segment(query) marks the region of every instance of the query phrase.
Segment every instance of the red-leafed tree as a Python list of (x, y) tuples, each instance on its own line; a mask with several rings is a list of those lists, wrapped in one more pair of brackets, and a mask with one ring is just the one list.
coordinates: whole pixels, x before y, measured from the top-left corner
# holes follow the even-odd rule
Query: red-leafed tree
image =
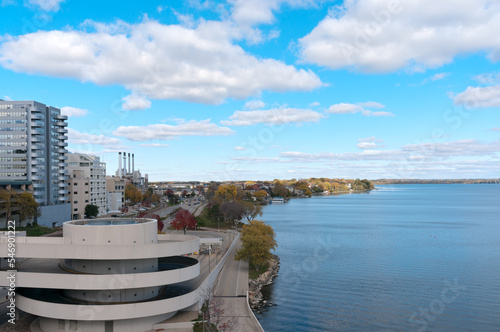
[(196, 224), (197, 224), (196, 220), (192, 214), (187, 210), (183, 209), (180, 209), (176, 214), (173, 221), (172, 220), (171, 224), (175, 229), (180, 230), (184, 230), (184, 234), (186, 234), (186, 230), (188, 229), (192, 229), (192, 230), (196, 229)]
[(150, 213), (141, 212), (136, 216), (139, 218), (147, 218), (156, 219), (157, 221), (158, 232), (162, 232), (164, 227), (164, 224), (159, 215)]

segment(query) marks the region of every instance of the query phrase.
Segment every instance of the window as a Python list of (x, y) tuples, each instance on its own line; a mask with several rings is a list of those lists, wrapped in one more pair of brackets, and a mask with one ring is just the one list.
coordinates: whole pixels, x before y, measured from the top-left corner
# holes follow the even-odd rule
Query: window
[(78, 201), (74, 201), (74, 204), (78, 204)]
[(74, 193), (75, 195), (79, 193), (75, 191)]

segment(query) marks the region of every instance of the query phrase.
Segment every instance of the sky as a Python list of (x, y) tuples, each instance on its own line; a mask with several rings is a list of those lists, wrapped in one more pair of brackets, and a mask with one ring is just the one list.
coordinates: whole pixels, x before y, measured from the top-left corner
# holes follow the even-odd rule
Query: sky
[(488, 0), (433, 0), (310, 0), (144, 1), (0, 0), (0, 100), (34, 100), (60, 108), (68, 117), (69, 151), (99, 155), (107, 164), (107, 174), (114, 174), (118, 166), (118, 152), (135, 153), (136, 168), (148, 174), (150, 181), (210, 181), (296, 179), (313, 177), (378, 179), (383, 178), (499, 178), (500, 171), (500, 2)]

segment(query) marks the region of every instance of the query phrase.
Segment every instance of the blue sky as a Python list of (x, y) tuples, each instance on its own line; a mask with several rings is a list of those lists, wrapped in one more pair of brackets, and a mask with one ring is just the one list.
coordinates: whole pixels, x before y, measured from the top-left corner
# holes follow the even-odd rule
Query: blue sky
[(119, 150), (135, 153), (136, 166), (152, 180), (227, 180), (326, 177), (353, 178), (498, 178), (500, 169), (500, 36), (500, 4), (486, 0), (443, 1), (353, 0), (340, 1), (312, 0), (146, 1), (0, 0), (0, 99), (35, 100), (61, 108), (69, 117), (69, 150), (100, 155), (107, 164), (108, 174), (115, 174)]

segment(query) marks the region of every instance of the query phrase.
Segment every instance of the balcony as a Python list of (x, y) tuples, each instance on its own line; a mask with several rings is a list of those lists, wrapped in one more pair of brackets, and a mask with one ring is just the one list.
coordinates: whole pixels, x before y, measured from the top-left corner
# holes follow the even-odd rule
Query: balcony
[(56, 178), (60, 181), (65, 181), (69, 178), (66, 176), (60, 175)]
[(62, 148), (58, 148), (57, 150), (56, 148), (56, 152), (60, 154), (66, 154), (68, 151), (66, 149)]
[(31, 154), (29, 155), (32, 157), (43, 157), (45, 156), (43, 152), (44, 151), (38, 150), (32, 150)]
[(41, 113), (36, 113), (34, 112), (30, 114), (30, 118), (32, 119), (36, 119), (43, 120), (44, 118), (43, 114)]
[(67, 147), (68, 145), (69, 144), (63, 141), (60, 141), (56, 143), (56, 146), (63, 147)]
[(63, 196), (62, 196), (58, 198), (58, 201), (62, 202), (66, 202), (68, 200), (67, 197)]
[(45, 133), (45, 131), (44, 130), (39, 128), (40, 127), (33, 127), (32, 125), (30, 132), (32, 134), (37, 134), (44, 135)]
[(43, 165), (46, 163), (43, 161), (35, 160), (31, 160), (31, 164), (34, 165)]
[(57, 172), (60, 174), (67, 174), (67, 170), (65, 169), (59, 169)]
[(58, 160), (66, 160), (69, 158), (65, 155), (60, 155), (55, 158)]
[(68, 130), (63, 128), (56, 128), (55, 131), (60, 134), (67, 134), (68, 132)]
[(32, 135), (31, 137), (31, 141), (34, 142), (43, 142), (44, 140), (43, 136), (41, 135)]
[[(66, 182), (62, 182), (58, 184), (58, 187), (61, 188), (66, 188), (70, 185)], [(67, 180), (66, 178), (65, 180)]]
[(57, 126), (64, 127), (68, 126), (67, 122), (61, 121), (59, 121), (54, 124)]
[[(62, 195), (66, 195), (69, 194), (69, 191), (68, 191), (64, 189), (60, 189), (59, 191), (58, 189), (58, 194)], [(66, 197), (65, 200), (67, 199)]]
[(58, 115), (54, 116), (54, 119), (59, 120), (66, 120), (69, 118), (65, 115), (59, 114), (61, 115)]
[(68, 140), (68, 136), (64, 135), (59, 135), (55, 137), (59, 140)]
[(60, 162), (56, 165), (59, 167), (68, 167), (68, 163)]
[(43, 183), (33, 183), (33, 187), (36, 188), (44, 188), (45, 186), (45, 184)]
[(32, 173), (31, 178), (31, 180), (44, 180), (45, 178), (44, 176), (37, 173)]

